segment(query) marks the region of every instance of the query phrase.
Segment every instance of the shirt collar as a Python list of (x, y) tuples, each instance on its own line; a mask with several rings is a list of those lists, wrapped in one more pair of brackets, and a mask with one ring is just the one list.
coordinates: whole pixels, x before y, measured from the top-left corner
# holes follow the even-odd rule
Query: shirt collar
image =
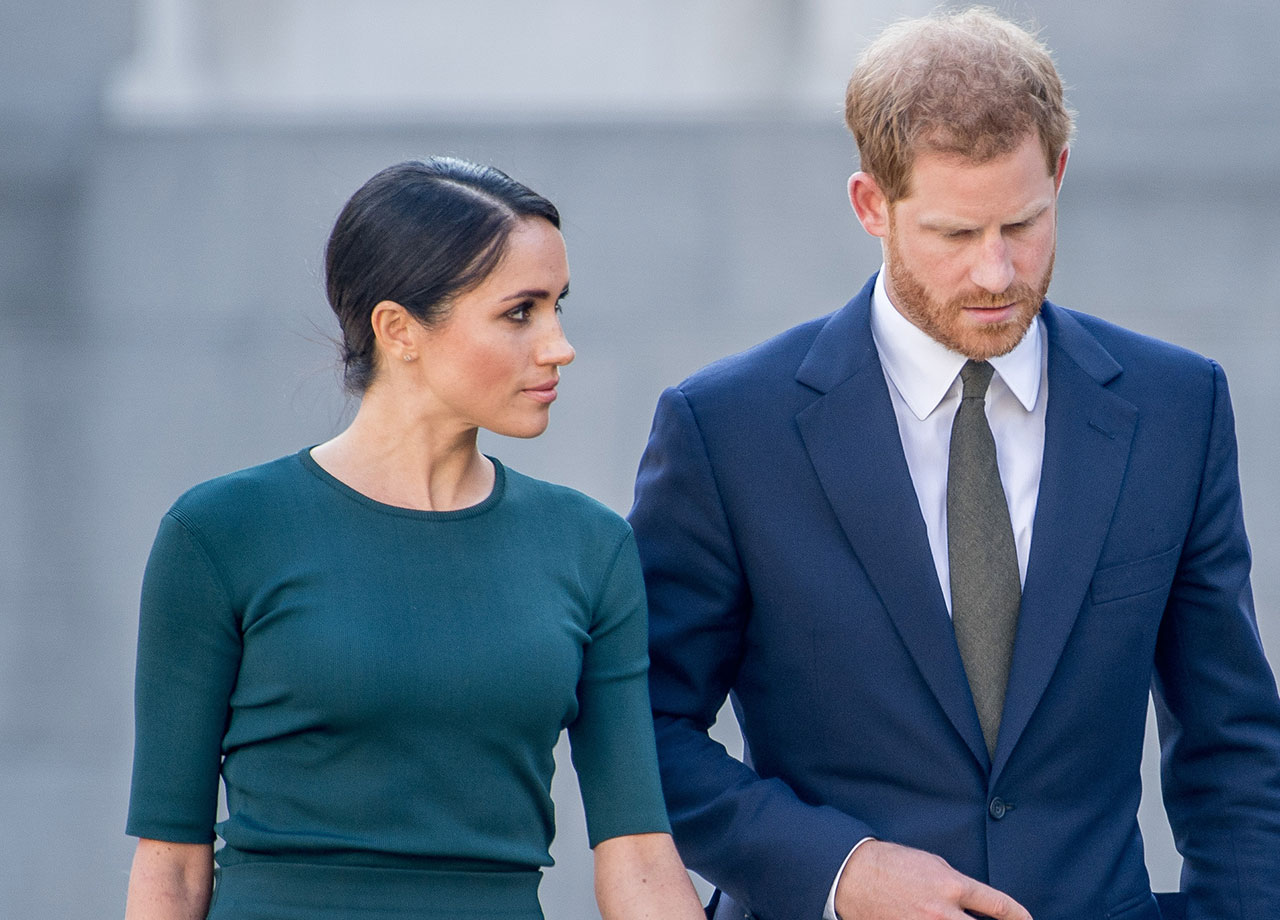
[[(912, 412), (920, 421), (930, 415), (946, 395), (967, 359), (962, 355), (939, 343), (904, 317), (892, 304), (885, 289), (885, 270), (883, 264), (876, 280), (871, 300), (871, 324), (873, 337), (883, 368)], [(989, 359), (996, 372), (1027, 411), (1032, 411), (1037, 400), (1041, 381), (1041, 318), (1037, 315), (1024, 337), (1009, 353)]]

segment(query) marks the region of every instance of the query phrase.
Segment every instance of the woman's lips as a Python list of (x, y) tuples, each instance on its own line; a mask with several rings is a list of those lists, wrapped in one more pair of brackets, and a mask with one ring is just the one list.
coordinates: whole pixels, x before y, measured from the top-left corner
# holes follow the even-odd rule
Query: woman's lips
[(558, 381), (553, 381), (536, 387), (526, 388), (523, 392), (536, 401), (548, 404), (554, 401), (557, 397), (556, 385)]

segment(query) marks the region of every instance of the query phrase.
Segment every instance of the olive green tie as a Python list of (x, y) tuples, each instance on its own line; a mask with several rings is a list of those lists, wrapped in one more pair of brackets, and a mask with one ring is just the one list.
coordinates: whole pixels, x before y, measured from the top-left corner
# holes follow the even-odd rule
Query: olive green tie
[(1016, 632), (1021, 592), (1019, 570), (1008, 506), (999, 475), (994, 439), (985, 414), (985, 396), (994, 370), (990, 363), (968, 361), (961, 370), (963, 393), (951, 432), (947, 490), (947, 531), (953, 626), (989, 753), (994, 757)]

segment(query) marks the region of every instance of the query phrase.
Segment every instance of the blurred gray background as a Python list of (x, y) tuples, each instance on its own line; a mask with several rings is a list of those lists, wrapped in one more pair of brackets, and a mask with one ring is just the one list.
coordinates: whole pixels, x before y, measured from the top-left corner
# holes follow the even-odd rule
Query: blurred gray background
[[(885, 22), (932, 6), (910, 0), (542, 0), (364, 0), (10, 0), (0, 7), (0, 789), (0, 919), (120, 917), (133, 843), (122, 834), (132, 741), (131, 694), (137, 587), (154, 528), (169, 503), (191, 483), (327, 439), (354, 409), (341, 395), (319, 270), (323, 241), (342, 201), (377, 168), (407, 157), (446, 152), (496, 164), (555, 200), (563, 212), (574, 282), (565, 322), (580, 357), (566, 372), (549, 433), (533, 442), (487, 441), (487, 448), (524, 472), (577, 486), (624, 513), (658, 391), (708, 361), (841, 305), (879, 264), (879, 248), (859, 228), (843, 196), (855, 159), (840, 116), (844, 81), (857, 51)], [(1037, 0), (1000, 7), (1043, 28), (1079, 110), (1079, 130), (1063, 194), (1055, 300), (1195, 348), (1224, 364), (1233, 386), (1260, 626), (1273, 661), (1280, 660), (1280, 527), (1277, 512), (1280, 297), (1280, 169), (1277, 165), (1280, 5)], [(549, 918), (594, 918), (588, 851), (568, 762), (555, 783), (561, 829), (543, 894)], [(1143, 818), (1156, 886), (1175, 887), (1179, 868), (1149, 768)]]

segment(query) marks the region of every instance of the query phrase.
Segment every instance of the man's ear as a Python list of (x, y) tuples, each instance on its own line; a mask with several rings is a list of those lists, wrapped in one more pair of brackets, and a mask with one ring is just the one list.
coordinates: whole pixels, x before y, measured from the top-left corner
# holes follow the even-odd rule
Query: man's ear
[(1064, 147), (1058, 157), (1055, 176), (1055, 195), (1060, 191), (1068, 160), (1069, 154), (1069, 147)]
[(848, 193), (851, 204), (861, 224), (870, 235), (881, 238), (887, 237), (889, 230), (889, 203), (886, 196), (874, 178), (865, 172), (860, 171), (853, 174), (848, 181)]

